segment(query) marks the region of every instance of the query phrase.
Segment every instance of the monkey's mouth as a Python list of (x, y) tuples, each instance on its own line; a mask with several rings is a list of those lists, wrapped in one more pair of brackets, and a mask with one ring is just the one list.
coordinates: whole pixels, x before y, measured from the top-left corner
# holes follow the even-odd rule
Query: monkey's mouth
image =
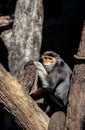
[(48, 61), (44, 61), (44, 65), (47, 65), (48, 66), (52, 64), (53, 62), (53, 60), (49, 61), (48, 59)]
[(51, 63), (47, 62), (49, 63), (44, 63), (45, 66), (51, 65)]

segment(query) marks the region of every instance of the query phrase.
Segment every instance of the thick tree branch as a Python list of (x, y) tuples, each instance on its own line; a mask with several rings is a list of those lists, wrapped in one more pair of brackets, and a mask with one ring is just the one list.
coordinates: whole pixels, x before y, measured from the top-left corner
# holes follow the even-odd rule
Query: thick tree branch
[(23, 68), (24, 64), (30, 60), (39, 60), (40, 52), (42, 37), (42, 33), (43, 15), (43, 9), (42, 0), (32, 0), (26, 1), (22, 0), (17, 0), (17, 2), (14, 16), (14, 20), (12, 34), (10, 42), (12, 46), (10, 46), (9, 53), (9, 67), (11, 74), (12, 74), (18, 78), (16, 79), (20, 79), (21, 75), (21, 72)]
[(85, 124), (85, 119), (84, 121), (85, 117), (85, 25), (84, 23), (83, 32), (82, 30), (82, 35), (78, 51), (77, 55), (75, 55), (76, 60), (76, 64), (75, 64), (72, 78), (72, 82), (70, 83), (72, 83), (69, 96), (69, 104), (67, 110), (67, 114), (66, 125), (65, 130), (84, 130), (85, 128), (83, 128)]
[(45, 114), (37, 105), (31, 98), (31, 97), (25, 94), (23, 90), (21, 85), (19, 84), (15, 78), (10, 75), (10, 73), (9, 73), (3, 68), (1, 64), (0, 65), (0, 103), (1, 101), (18, 120), (23, 127), (27, 130), (47, 130), (49, 119)]

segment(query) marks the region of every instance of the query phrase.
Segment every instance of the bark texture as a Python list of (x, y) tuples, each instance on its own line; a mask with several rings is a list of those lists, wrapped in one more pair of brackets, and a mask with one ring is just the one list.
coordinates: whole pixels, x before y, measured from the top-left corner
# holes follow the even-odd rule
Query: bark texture
[(15, 75), (17, 79), (21, 79), (20, 78), (24, 64), (28, 61), (31, 60), (38, 60), (39, 58), (41, 45), (42, 37), (42, 29), (43, 17), (43, 13), (42, 0), (31, 0), (27, 1), (21, 0), (17, 0), (16, 8), (15, 10), (14, 21), (12, 34), (11, 39), (10, 41), (11, 45), (9, 49), (9, 67), (11, 74)]
[(50, 122), (49, 120), (48, 130), (64, 130), (65, 124), (65, 114), (63, 112), (59, 111), (60, 112), (55, 112), (51, 117)]
[(0, 102), (1, 102), (6, 106), (10, 113), (14, 115), (22, 126), (24, 128), (27, 130), (47, 130), (49, 119), (45, 114), (37, 105), (31, 98), (30, 96), (26, 95), (22, 89), (22, 86), (17, 82), (15, 78), (14, 78), (3, 68), (1, 64), (0, 65)]
[(35, 91), (37, 83), (36, 85), (35, 83), (36, 73), (37, 69), (35, 65), (28, 65), (27, 67), (22, 70), (23, 71), (19, 81), (20, 83), (23, 87), (24, 92), (27, 94), (32, 93), (30, 92)]
[(76, 56), (76, 64), (75, 64), (73, 73), (70, 92), (69, 97), (69, 102), (67, 110), (67, 114), (66, 125), (65, 130), (84, 130), (85, 128), (85, 62), (84, 57), (85, 59), (85, 26), (84, 24), (84, 28), (83, 28), (81, 40), (78, 52)]
[(83, 29), (80, 43), (77, 55), (75, 55), (75, 58), (79, 59), (83, 59), (81, 60), (85, 59), (85, 22), (84, 20), (84, 25)]
[(8, 51), (8, 53), (11, 46), (11, 42), (10, 42), (12, 34), (12, 29), (10, 29), (5, 31), (4, 30), (1, 34), (1, 37), (4, 42), (4, 43), (7, 48)]

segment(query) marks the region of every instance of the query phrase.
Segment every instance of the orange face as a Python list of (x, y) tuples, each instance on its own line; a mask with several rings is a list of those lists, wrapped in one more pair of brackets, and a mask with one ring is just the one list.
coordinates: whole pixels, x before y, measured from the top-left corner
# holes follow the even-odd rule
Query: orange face
[(43, 59), (44, 65), (49, 65), (54, 62), (55, 62), (56, 58), (51, 56), (44, 56)]

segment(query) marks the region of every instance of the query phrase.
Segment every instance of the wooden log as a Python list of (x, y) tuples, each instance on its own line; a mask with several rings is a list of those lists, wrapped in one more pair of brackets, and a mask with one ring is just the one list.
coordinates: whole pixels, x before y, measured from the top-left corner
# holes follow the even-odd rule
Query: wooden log
[(4, 104), (11, 114), (13, 114), (17, 120), (18, 120), (22, 127), (26, 129), (27, 130), (47, 130), (48, 125), (49, 121), (49, 119), (47, 115), (43, 112), (31, 98), (31, 97), (25, 94), (23, 90), (21, 85), (19, 84), (15, 78), (10, 75), (10, 73), (9, 73), (5, 70), (1, 64), (0, 65), (0, 102)]
[(81, 65), (76, 65), (74, 69), (76, 71), (73, 73), (72, 80), (72, 85), (69, 96), (69, 103), (67, 111), (67, 118), (66, 129), (64, 130), (83, 130), (82, 127), (83, 127), (85, 112), (85, 65), (83, 64)]
[(72, 78), (71, 87), (69, 97), (69, 102), (67, 110), (67, 114), (66, 123), (65, 130), (84, 130), (85, 128), (85, 23), (84, 25), (84, 29), (83, 27), (82, 35), (80, 43), (79, 48), (77, 55), (75, 55), (76, 60), (76, 64), (75, 64), (73, 73)]
[(50, 122), (49, 120), (48, 130), (64, 130), (65, 124), (65, 113), (61, 112), (63, 111), (57, 111), (59, 112), (55, 112), (51, 117)]
[(10, 25), (13, 21), (14, 20), (9, 17), (11, 16), (0, 16), (0, 27), (6, 26)]

